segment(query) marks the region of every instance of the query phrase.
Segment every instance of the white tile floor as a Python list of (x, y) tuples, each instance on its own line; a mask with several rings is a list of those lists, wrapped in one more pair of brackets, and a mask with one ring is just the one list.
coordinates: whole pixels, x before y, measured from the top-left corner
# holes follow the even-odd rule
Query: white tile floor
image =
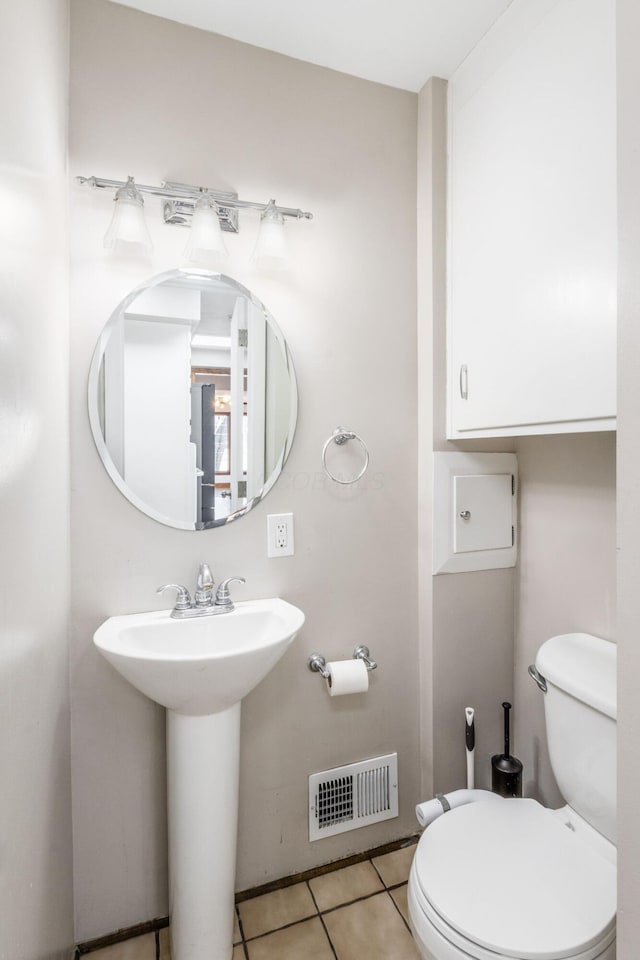
[[(287, 887), (243, 901), (236, 906), (233, 960), (377, 960), (420, 960), (408, 927), (406, 884), (415, 847), (410, 845), (390, 853), (357, 863)], [(169, 929), (164, 929), (86, 954), (88, 960), (171, 960)]]

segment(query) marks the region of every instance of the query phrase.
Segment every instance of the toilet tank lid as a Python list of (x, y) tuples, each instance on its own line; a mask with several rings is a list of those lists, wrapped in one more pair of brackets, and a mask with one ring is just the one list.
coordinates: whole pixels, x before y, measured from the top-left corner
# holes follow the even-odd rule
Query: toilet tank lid
[(616, 677), (616, 646), (613, 642), (584, 633), (572, 633), (552, 637), (541, 646), (536, 657), (536, 667), (547, 681), (595, 709), (615, 720), (617, 716)]

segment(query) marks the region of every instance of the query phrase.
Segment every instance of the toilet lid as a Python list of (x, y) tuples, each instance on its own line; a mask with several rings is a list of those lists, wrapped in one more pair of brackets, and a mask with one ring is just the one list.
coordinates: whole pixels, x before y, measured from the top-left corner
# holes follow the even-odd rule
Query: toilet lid
[(465, 938), (504, 957), (526, 960), (562, 960), (594, 947), (614, 928), (616, 907), (616, 868), (585, 844), (558, 818), (534, 800), (509, 799), (501, 803), (480, 802), (457, 808), (440, 817), (426, 829), (415, 853), (415, 867), (421, 891), (442, 919)]

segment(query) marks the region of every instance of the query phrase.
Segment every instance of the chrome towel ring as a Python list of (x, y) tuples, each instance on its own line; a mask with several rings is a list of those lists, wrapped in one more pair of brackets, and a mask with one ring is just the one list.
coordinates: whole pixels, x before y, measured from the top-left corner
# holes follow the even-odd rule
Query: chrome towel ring
[[(334, 431), (324, 445), (322, 453), (322, 462), (323, 468), (328, 477), (335, 482), (344, 485), (352, 484), (360, 480), (368, 468), (369, 462), (369, 452), (365, 443), (359, 435), (352, 431), (343, 428), (339, 426)], [(341, 479), (332, 474), (327, 465), (326, 456), (331, 443), (334, 443), (340, 446), (351, 440), (356, 440), (362, 447), (364, 454), (364, 463), (360, 471), (356, 476), (349, 479)]]

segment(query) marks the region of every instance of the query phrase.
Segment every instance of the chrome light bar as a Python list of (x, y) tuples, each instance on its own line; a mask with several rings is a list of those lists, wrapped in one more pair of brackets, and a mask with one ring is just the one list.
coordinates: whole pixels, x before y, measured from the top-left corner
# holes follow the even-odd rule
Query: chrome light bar
[[(203, 194), (208, 193), (216, 202), (221, 227), (224, 231), (236, 233), (239, 231), (238, 214), (239, 209), (253, 209), (264, 213), (269, 204), (240, 200), (236, 193), (168, 181), (158, 186), (140, 184), (136, 180), (135, 187), (141, 193), (156, 196), (164, 200), (163, 211), (165, 223), (189, 226), (195, 205)], [(100, 189), (116, 190), (126, 186), (126, 182), (92, 176), (90, 177), (76, 176), (78, 184)], [(276, 205), (275, 209), (284, 217), (299, 219), (312, 219), (314, 214), (297, 209)]]

